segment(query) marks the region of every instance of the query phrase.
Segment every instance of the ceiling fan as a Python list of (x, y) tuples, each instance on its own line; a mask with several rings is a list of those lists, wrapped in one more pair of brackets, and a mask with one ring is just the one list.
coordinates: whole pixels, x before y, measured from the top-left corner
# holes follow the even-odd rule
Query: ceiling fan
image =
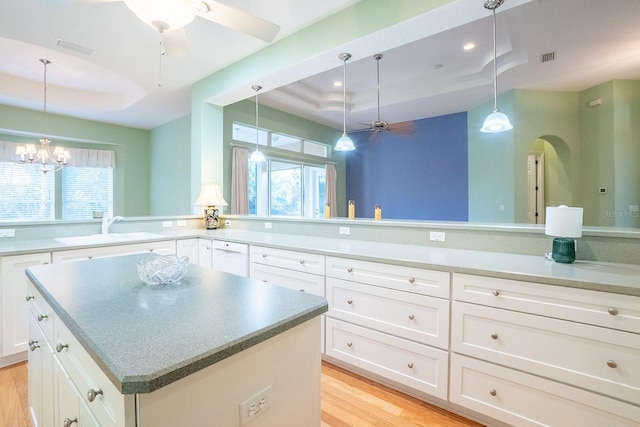
[(368, 131), (372, 132), (370, 139), (377, 138), (382, 132), (386, 131), (402, 135), (412, 135), (414, 132), (414, 122), (410, 121), (400, 122), (391, 124), (386, 121), (380, 119), (380, 59), (384, 56), (381, 54), (377, 54), (372, 57), (376, 60), (377, 66), (377, 120), (369, 123), (360, 123), (363, 124), (368, 125), (368, 128), (360, 129), (352, 132), (359, 132)]
[(141, 20), (161, 33), (165, 52), (169, 55), (176, 55), (187, 54), (188, 48), (184, 27), (198, 17), (206, 19), (224, 26), (244, 33), (267, 42), (272, 42), (280, 29), (278, 25), (262, 19), (214, 0), (81, 0), (87, 3), (103, 3), (121, 1)]

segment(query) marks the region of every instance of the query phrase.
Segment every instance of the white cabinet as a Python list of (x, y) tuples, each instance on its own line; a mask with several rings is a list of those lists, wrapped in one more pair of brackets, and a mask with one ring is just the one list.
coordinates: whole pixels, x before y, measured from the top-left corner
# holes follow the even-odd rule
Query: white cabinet
[[(4, 364), (2, 360), (12, 363), (18, 361), (10, 357), (26, 351), (29, 332), (27, 313), (27, 306), (24, 301), (27, 294), (27, 285), (29, 281), (25, 274), (25, 268), (32, 266), (49, 263), (51, 259), (50, 253), (36, 253), (2, 257), (1, 262), (0, 298), (1, 302), (1, 316), (0, 367)], [(25, 359), (23, 354), (20, 359)]]
[(451, 334), (452, 365), (450, 401), (505, 422), (521, 425), (633, 425), (640, 417), (640, 371), (636, 368), (640, 355), (640, 336), (638, 329), (640, 298), (579, 289), (477, 276), (454, 274)]
[(310, 293), (321, 296), (325, 296), (325, 276), (324, 271), (325, 257), (321, 255), (264, 247), (250, 246), (250, 277), (256, 279), (292, 289)]
[(96, 247), (92, 247), (60, 251), (53, 252), (52, 257), (54, 263), (97, 258), (152, 252), (162, 255), (176, 254), (176, 240), (170, 240), (168, 241), (159, 241), (142, 243)]
[(198, 264), (207, 267), (212, 268), (212, 255), (213, 251), (212, 244), (212, 240), (200, 238), (198, 243), (199, 247), (199, 253)]
[(195, 238), (193, 239), (186, 239), (176, 240), (176, 255), (179, 257), (186, 256), (189, 258), (189, 262), (193, 264), (199, 264), (199, 245), (200, 239)]
[(240, 243), (215, 240), (211, 242), (212, 246), (212, 261), (211, 265), (213, 269), (239, 275), (245, 277), (249, 277), (249, 262), (248, 245)]
[(398, 388), (423, 396), (446, 400), (448, 395), (449, 295), (449, 273), (342, 258), (326, 257), (326, 294), (329, 305), (326, 322), (326, 356), (368, 372), (379, 378), (392, 381)]
[(29, 345), (28, 362), (29, 398), (29, 410), (32, 423), (35, 427), (53, 427), (53, 352), (43, 332), (39, 327), (35, 316), (29, 315), (30, 334)]

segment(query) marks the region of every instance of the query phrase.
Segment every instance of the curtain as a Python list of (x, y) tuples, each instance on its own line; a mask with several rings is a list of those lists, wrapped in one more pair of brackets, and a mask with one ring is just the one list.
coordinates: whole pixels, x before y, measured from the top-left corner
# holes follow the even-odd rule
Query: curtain
[(326, 179), (325, 186), (325, 202), (330, 204), (330, 213), (331, 217), (337, 217), (338, 208), (337, 203), (336, 187), (337, 175), (335, 164), (327, 163), (325, 166)]
[(248, 215), (248, 149), (246, 148), (234, 146), (232, 152), (232, 172), (231, 195), (231, 214)]
[[(115, 169), (116, 165), (115, 158), (115, 152), (108, 150), (80, 149), (78, 148), (68, 148), (71, 156), (68, 160), (68, 166), (77, 167), (111, 168)], [(19, 157), (16, 153), (16, 149), (18, 145), (24, 145), (17, 143), (0, 141), (0, 161), (11, 162), (19, 162)]]

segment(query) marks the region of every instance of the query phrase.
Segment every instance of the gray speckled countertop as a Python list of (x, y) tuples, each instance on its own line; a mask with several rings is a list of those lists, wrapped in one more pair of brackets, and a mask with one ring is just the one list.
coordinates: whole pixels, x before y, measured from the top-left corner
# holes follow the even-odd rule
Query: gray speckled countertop
[(151, 392), (272, 337), (327, 311), (327, 303), (324, 298), (291, 290), (190, 264), (186, 275), (179, 284), (152, 286), (145, 285), (138, 277), (135, 264), (138, 259), (155, 255), (144, 254), (29, 267), (26, 274), (51, 305), (56, 313), (121, 392), (127, 394)]

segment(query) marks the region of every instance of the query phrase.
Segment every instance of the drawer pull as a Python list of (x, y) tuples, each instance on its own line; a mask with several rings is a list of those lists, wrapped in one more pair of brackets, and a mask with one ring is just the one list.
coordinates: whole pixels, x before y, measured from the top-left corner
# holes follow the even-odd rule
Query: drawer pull
[(607, 362), (607, 366), (611, 368), (617, 368), (617, 364), (616, 362), (612, 360), (608, 360)]
[(610, 308), (607, 310), (610, 315), (614, 316), (618, 314), (619, 313), (617, 309), (615, 308)]
[(63, 351), (66, 347), (68, 350), (68, 344), (64, 344), (58, 343), (56, 346), (56, 351), (59, 353)]
[(498, 338), (498, 334), (494, 333), (492, 335), (491, 333), (491, 337), (493, 340), (497, 340)]
[(353, 268), (349, 267), (348, 269), (347, 267), (347, 272), (350, 273), (354, 272), (353, 271)]
[(65, 418), (63, 422), (63, 426), (66, 427), (71, 427), (72, 424), (77, 423), (78, 420), (77, 417), (73, 419), (73, 420), (69, 418)]
[(301, 288), (298, 290), (301, 292), (305, 292), (305, 289)]
[(305, 262), (304, 260), (300, 260), (299, 262), (302, 266), (303, 264), (304, 266)]
[(38, 341), (33, 341), (29, 346), (31, 351), (35, 351), (37, 349), (41, 347), (38, 345)]
[(152, 248), (148, 250), (150, 251), (148, 252), (154, 252), (154, 249)]
[(27, 295), (25, 299), (26, 299), (27, 302), (35, 298), (34, 297), (33, 295)]
[(89, 402), (93, 402), (96, 398), (99, 395), (103, 395), (103, 391), (100, 389), (96, 391), (97, 390), (90, 389), (87, 393), (87, 398)]
[(267, 254), (262, 254), (262, 258), (267, 258)]
[(494, 290), (493, 289), (492, 294), (497, 297), (498, 295), (499, 297), (500, 293), (498, 290)]
[(491, 389), (489, 392), (490, 395), (492, 396), (496, 396), (497, 394), (496, 390), (495, 389)]
[(415, 316), (412, 314), (411, 314), (407, 317), (411, 320), (414, 320)]
[(415, 278), (411, 277), (408, 279), (409, 283), (413, 284), (415, 282)]
[(348, 347), (352, 347), (353, 343), (352, 345), (352, 342), (348, 342), (347, 345)]
[(31, 339), (28, 341), (28, 345), (29, 347), (38, 342), (39, 341), (31, 340)]
[(265, 279), (261, 280), (266, 283), (269, 282)]
[(90, 255), (88, 257), (89, 260), (93, 259), (93, 257), (94, 256)]
[(354, 304), (353, 303), (353, 300), (349, 300), (346, 302), (350, 305)]
[(410, 362), (407, 364), (408, 368), (412, 369), (414, 365), (412, 364), (414, 363)]
[(45, 319), (49, 317), (46, 315), (40, 314), (37, 316), (37, 320), (40, 322)]

